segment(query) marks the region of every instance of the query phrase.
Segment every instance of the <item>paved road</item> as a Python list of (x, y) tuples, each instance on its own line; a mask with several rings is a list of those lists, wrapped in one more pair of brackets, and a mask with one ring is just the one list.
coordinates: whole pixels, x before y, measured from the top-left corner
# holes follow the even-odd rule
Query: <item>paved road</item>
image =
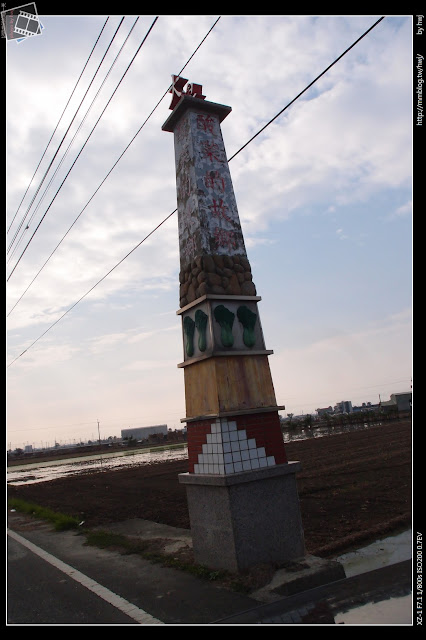
[(186, 573), (152, 564), (138, 556), (129, 556), (84, 545), (85, 537), (72, 532), (54, 533), (48, 525), (17, 514), (10, 514), (8, 536), (8, 625), (198, 625), (307, 624), (334, 624), (335, 613), (360, 603), (371, 602), (410, 593), (412, 580), (412, 562), (406, 561), (353, 577), (340, 580), (265, 604), (244, 595), (222, 589)]
[(8, 571), (7, 575), (8, 587), (8, 624), (31, 625), (59, 625), (63, 624), (72, 625), (106, 624), (115, 625), (135, 624), (135, 619), (126, 614), (121, 610), (92, 591), (88, 590), (84, 585), (56, 562), (46, 554), (43, 558), (37, 552), (39, 548), (28, 548), (24, 539), (10, 537), (8, 544)]
[(8, 545), (8, 624), (63, 624), (67, 625), (82, 624), (173, 624), (193, 625), (208, 624), (215, 620), (258, 605), (257, 601), (238, 593), (232, 593), (183, 572), (153, 564), (138, 556), (125, 556), (115, 552), (84, 546), (85, 537), (72, 532), (55, 533), (46, 525), (17, 515), (9, 518)]

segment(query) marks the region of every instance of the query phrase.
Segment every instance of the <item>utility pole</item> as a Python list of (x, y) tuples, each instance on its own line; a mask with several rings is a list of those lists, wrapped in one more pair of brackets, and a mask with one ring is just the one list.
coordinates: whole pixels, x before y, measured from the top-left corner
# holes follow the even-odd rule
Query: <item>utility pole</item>
[(100, 430), (99, 424), (99, 420), (97, 420), (98, 430), (98, 440), (100, 449), (100, 453), (101, 469), (102, 467), (102, 462), (101, 447)]

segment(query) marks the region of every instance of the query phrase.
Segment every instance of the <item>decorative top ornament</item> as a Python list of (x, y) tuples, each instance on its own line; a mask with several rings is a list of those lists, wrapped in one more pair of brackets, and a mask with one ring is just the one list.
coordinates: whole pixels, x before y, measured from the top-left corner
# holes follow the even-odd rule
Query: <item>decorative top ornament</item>
[(183, 90), (188, 81), (188, 80), (179, 76), (172, 75), (172, 85), (169, 91), (173, 95), (171, 103), (169, 108), (173, 110), (179, 101), (182, 95), (186, 95), (198, 98), (204, 100), (205, 96), (202, 93), (202, 85), (197, 84), (193, 83), (187, 85), (186, 93)]

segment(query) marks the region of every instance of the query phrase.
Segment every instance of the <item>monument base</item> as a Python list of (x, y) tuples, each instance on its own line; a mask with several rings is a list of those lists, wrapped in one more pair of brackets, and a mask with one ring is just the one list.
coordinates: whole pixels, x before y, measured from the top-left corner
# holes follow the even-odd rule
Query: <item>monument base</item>
[(179, 482), (186, 485), (187, 496), (195, 562), (213, 569), (223, 569), (233, 572), (238, 572), (264, 563), (280, 566), (305, 556), (304, 537), (295, 475), (301, 468), (300, 462), (289, 462), (271, 467), (228, 475), (179, 474)]

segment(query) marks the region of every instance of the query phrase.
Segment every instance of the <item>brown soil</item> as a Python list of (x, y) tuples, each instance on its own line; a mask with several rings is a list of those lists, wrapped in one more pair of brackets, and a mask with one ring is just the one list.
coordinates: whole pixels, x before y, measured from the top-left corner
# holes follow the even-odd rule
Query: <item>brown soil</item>
[[(407, 421), (386, 423), (365, 430), (287, 443), (286, 448), (288, 459), (302, 462), (302, 471), (297, 474), (298, 487), (307, 553), (324, 557), (330, 557), (411, 527), (412, 460), (411, 423)], [(183, 460), (86, 474), (34, 484), (8, 487), (8, 494), (82, 519), (88, 528), (135, 518), (140, 518), (182, 528), (190, 528), (185, 488), (178, 480), (178, 474), (187, 472), (187, 461)]]

